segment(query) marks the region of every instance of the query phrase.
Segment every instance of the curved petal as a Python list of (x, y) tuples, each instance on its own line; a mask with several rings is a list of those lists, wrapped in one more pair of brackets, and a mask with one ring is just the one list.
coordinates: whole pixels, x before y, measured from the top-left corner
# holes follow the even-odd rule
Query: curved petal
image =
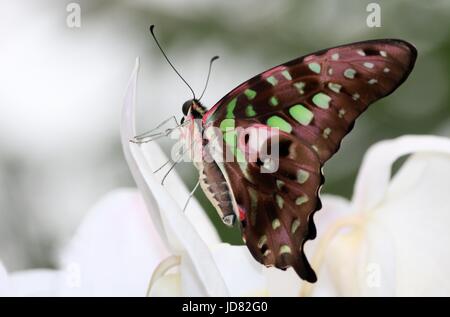
[[(410, 158), (394, 178), (383, 202), (373, 213), (374, 221), (369, 223), (369, 228), (389, 233), (388, 237), (393, 250), (390, 264), (394, 267), (395, 279), (395, 287), (392, 291), (399, 296), (450, 296), (450, 253), (448, 249), (450, 242), (450, 237), (448, 229), (450, 225), (450, 199), (449, 195), (450, 181), (450, 152), (444, 150), (440, 153), (419, 153)], [(385, 249), (383, 245), (372, 246), (371, 253), (376, 254), (373, 258), (384, 261)], [(388, 264), (382, 262), (380, 266), (382, 270)], [(388, 280), (382, 272), (381, 277)], [(380, 238), (379, 234), (374, 238)]]
[[(213, 244), (221, 242), (217, 231), (199, 203), (193, 196), (190, 200), (184, 213), (202, 239), (209, 244)], [(161, 175), (169, 174), (164, 183), (164, 188), (167, 194), (178, 206), (181, 211), (184, 207), (189, 198), (190, 193), (187, 191), (186, 186), (177, 172), (173, 171), (169, 172), (170, 166), (168, 165), (157, 173)], [(144, 157), (146, 161), (152, 170), (157, 170), (163, 162), (167, 162), (168, 158), (156, 142), (149, 142), (140, 146)]]
[(154, 297), (178, 297), (182, 296), (181, 286), (180, 275), (179, 273), (169, 273), (157, 280), (152, 288), (149, 296)]
[(10, 292), (9, 281), (7, 272), (1, 261), (0, 262), (0, 297), (4, 296), (8, 296)]
[(321, 266), (323, 258), (319, 255), (325, 252), (329, 243), (324, 243), (323, 239), (326, 239), (327, 233), (334, 225), (339, 220), (346, 217), (350, 214), (350, 202), (344, 198), (337, 196), (326, 194), (328, 195), (321, 195), (322, 207), (314, 216), (318, 234), (316, 239), (308, 241), (305, 245), (305, 252), (318, 276), (318, 280), (315, 284), (311, 284), (300, 279), (293, 269), (289, 269), (285, 271), (273, 268), (264, 268), (264, 272), (268, 282), (268, 287), (270, 296), (312, 296), (330, 296), (336, 293), (334, 285), (327, 269)]
[(136, 135), (135, 126), (135, 110), (137, 79), (137, 75), (139, 68), (139, 58), (137, 58), (133, 72), (131, 77), (130, 77), (124, 100), (124, 104), (122, 112), (121, 127), (121, 139), (124, 155), (130, 169), (132, 175), (138, 187), (142, 193), (147, 206), (150, 207), (149, 209), (154, 225), (164, 243), (168, 243), (163, 227), (161, 217), (159, 210), (155, 208), (151, 208), (151, 206), (157, 206), (156, 201), (150, 189), (140, 173), (142, 173), (140, 167), (145, 168), (146, 164), (138, 161), (145, 159), (140, 155), (134, 153), (135, 148), (130, 146), (130, 140)]
[(87, 215), (69, 245), (63, 253), (61, 259), (64, 270), (64, 283), (65, 295), (72, 296), (76, 295), (91, 296), (145, 296), (148, 283), (157, 264), (169, 254), (155, 228), (139, 193), (135, 190), (122, 189), (113, 191), (100, 200)]
[(416, 152), (441, 152), (450, 153), (450, 140), (446, 138), (434, 136), (403, 136), (396, 139), (380, 142), (371, 147), (365, 155), (355, 184), (352, 202), (353, 205), (352, 210), (370, 210), (376, 206), (383, 198), (385, 194), (390, 180), (392, 164), (401, 156)]
[[(329, 257), (329, 249), (333, 248), (333, 241), (336, 236), (346, 230), (353, 225), (351, 207), (350, 203), (347, 199), (333, 195), (328, 194), (321, 195), (322, 207), (314, 216), (317, 230), (317, 239), (309, 241), (305, 244), (305, 252), (311, 262), (312, 267), (316, 270), (318, 280), (314, 285), (301, 280), (301, 287), (300, 296), (336, 296), (338, 293), (336, 286), (335, 276), (332, 271), (333, 267), (327, 264), (337, 262), (335, 257)], [(322, 264), (325, 260), (325, 265)]]
[[(441, 137), (421, 136), (407, 136), (375, 145), (366, 156), (356, 187), (353, 211), (360, 211), (360, 222), (349, 230), (340, 233), (329, 246), (325, 262), (337, 294), (347, 296), (415, 296), (450, 295), (450, 255), (447, 251), (450, 238), (448, 231), (450, 223), (450, 198), (447, 191), (450, 186), (450, 140)], [(392, 180), (389, 180), (392, 163), (400, 156), (412, 152), (418, 152), (409, 158)]]
[[(179, 207), (156, 180), (141, 149), (137, 144), (128, 142), (136, 134), (134, 124), (135, 101), (137, 78), (139, 63), (137, 59), (135, 68), (131, 77), (125, 100), (123, 112), (121, 129), (122, 143), (126, 158), (136, 182), (139, 188), (143, 193), (152, 216), (155, 219), (161, 233), (167, 242), (172, 252), (179, 255), (186, 253), (189, 257), (183, 257), (181, 261), (188, 265), (192, 263), (191, 267), (191, 273), (195, 275), (195, 280), (200, 282), (207, 294), (213, 296), (225, 296), (229, 294), (220, 272), (215, 264), (206, 244), (201, 238), (186, 216)], [(152, 205), (157, 207), (152, 211)], [(159, 198), (156, 202), (155, 196)]]
[(62, 272), (57, 270), (37, 269), (30, 270), (12, 273), (9, 280), (10, 288), (10, 296), (50, 296), (52, 297), (61, 295), (62, 290), (61, 286), (62, 282)]
[[(211, 249), (212, 255), (217, 266), (220, 271), (231, 296), (268, 296), (268, 287), (266, 278), (262, 273), (264, 267), (258, 264), (252, 257), (245, 246), (232, 246), (225, 243), (215, 245)], [(151, 295), (156, 296), (164, 296), (168, 295), (175, 296), (206, 296), (208, 295), (203, 286), (195, 278), (195, 274), (192, 270), (194, 266), (189, 257), (182, 257), (182, 261), (178, 272), (165, 275), (154, 284), (151, 290)]]
[(253, 258), (246, 246), (232, 246), (226, 243), (221, 243), (210, 248), (215, 262), (221, 272), (231, 296), (267, 296), (268, 294), (266, 279), (262, 273), (263, 267), (257, 262)]

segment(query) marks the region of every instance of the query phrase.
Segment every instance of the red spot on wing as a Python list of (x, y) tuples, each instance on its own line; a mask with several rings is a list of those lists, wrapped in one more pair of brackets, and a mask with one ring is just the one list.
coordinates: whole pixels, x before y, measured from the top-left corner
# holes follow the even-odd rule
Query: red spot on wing
[(246, 219), (246, 213), (244, 209), (238, 206), (239, 216), (239, 218), (241, 222)]

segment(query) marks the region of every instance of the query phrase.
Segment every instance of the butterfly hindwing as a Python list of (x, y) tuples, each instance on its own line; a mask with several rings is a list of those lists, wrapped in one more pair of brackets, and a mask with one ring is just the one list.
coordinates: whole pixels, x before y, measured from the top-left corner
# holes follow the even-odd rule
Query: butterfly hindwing
[[(253, 256), (261, 263), (284, 269), (291, 265), (303, 279), (313, 282), (317, 279), (303, 252), (304, 241), (315, 238), (315, 228), (312, 217), (315, 211), (321, 208), (319, 189), (324, 180), (320, 168), (338, 149), (343, 138), (352, 128), (356, 119), (370, 104), (394, 91), (406, 78), (412, 69), (416, 56), (416, 51), (410, 44), (399, 40), (374, 40), (335, 47), (305, 56), (275, 67), (256, 76), (239, 86), (219, 101), (203, 118), (203, 127), (215, 126), (225, 131), (231, 128), (279, 129), (280, 152), (279, 169), (271, 173), (261, 173), (261, 159), (254, 162), (225, 162), (223, 166), (240, 215), (244, 239)], [(236, 157), (245, 150), (239, 147), (238, 136), (224, 133), (224, 154), (229, 148), (238, 147), (233, 152)]]
[[(260, 262), (268, 266), (274, 266), (284, 269), (292, 266), (302, 278), (312, 282), (316, 280), (314, 272), (310, 267), (303, 252), (303, 245), (306, 240), (315, 238), (315, 227), (310, 228), (312, 212), (320, 208), (320, 201), (318, 197), (318, 192), (323, 180), (321, 172), (321, 165), (314, 150), (306, 143), (292, 135), (281, 131), (277, 138), (278, 145), (280, 149), (277, 172), (265, 173), (260, 173), (264, 166), (259, 157), (255, 160), (246, 163), (238, 162), (231, 162), (225, 163), (225, 170), (236, 201), (240, 216), (242, 233), (248, 247), (254, 257)], [(246, 128), (241, 133), (246, 134)]]

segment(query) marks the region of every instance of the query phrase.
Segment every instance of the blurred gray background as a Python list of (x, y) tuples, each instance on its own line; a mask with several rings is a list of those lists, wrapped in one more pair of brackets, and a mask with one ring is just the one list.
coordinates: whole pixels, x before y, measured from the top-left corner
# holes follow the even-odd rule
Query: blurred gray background
[[(387, 37), (404, 39), (416, 45), (419, 55), (416, 67), (409, 79), (397, 92), (369, 109), (343, 143), (341, 150), (325, 168), (326, 184), (323, 192), (351, 197), (353, 183), (364, 152), (376, 141), (406, 134), (427, 134), (450, 135), (450, 1), (344, 1), (278, 1), (134, 0), (126, 1), (96, 0), (76, 1), (81, 7), (81, 28), (69, 28), (66, 23), (68, 1), (55, 0), (19, 1), (0, 0), (0, 110), (0, 258), (9, 270), (55, 266), (58, 250), (69, 240), (85, 214), (97, 199), (114, 188), (134, 185), (122, 155), (119, 139), (120, 114), (124, 92), (136, 56), (141, 56), (141, 76), (139, 86), (139, 127), (143, 132), (174, 113), (181, 118), (181, 104), (190, 97), (189, 92), (163, 59), (148, 32), (149, 24), (156, 24), (156, 33), (170, 58), (197, 92), (202, 89), (210, 57), (217, 54), (222, 57), (215, 65), (204, 103), (210, 107), (232, 88), (254, 75), (270, 67), (319, 49), (360, 40)], [(371, 2), (381, 4), (381, 28), (369, 28), (366, 24), (366, 5)], [(195, 170), (186, 162), (177, 167), (190, 188), (195, 184)], [(237, 232), (219, 227), (224, 240), (239, 244)], [(216, 224), (218, 218), (199, 190), (197, 195)]]

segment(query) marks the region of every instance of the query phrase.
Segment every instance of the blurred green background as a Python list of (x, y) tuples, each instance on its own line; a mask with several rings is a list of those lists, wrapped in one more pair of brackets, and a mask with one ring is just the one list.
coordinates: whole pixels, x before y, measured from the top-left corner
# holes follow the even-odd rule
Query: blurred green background
[[(139, 127), (143, 132), (174, 113), (181, 119), (181, 105), (191, 95), (162, 58), (148, 32), (149, 24), (155, 24), (157, 36), (176, 66), (197, 92), (203, 87), (210, 56), (220, 55), (221, 59), (215, 64), (209, 88), (204, 99), (205, 105), (211, 106), (235, 86), (266, 69), (299, 56), (325, 48), (351, 42), (377, 38), (401, 38), (417, 46), (419, 54), (415, 69), (407, 81), (392, 95), (376, 103), (358, 120), (352, 133), (344, 140), (341, 149), (325, 167), (326, 182), (322, 192), (351, 198), (353, 184), (364, 153), (375, 142), (408, 134), (433, 134), (450, 136), (450, 1), (358, 1), (354, 0), (286, 1), (246, 0), (242, 1), (170, 0), (149, 1), (139, 0), (122, 1), (100, 0), (72, 1), (81, 4), (81, 28), (68, 28), (65, 22), (67, 1), (38, 0), (31, 3), (23, 0), (12, 3), (0, 2), (0, 29), (5, 40), (5, 54), (0, 60), (4, 85), (0, 89), (0, 101), (2, 113), (0, 120), (0, 167), (0, 257), (10, 269), (55, 265), (57, 251), (70, 237), (86, 212), (101, 194), (118, 187), (134, 185), (122, 155), (118, 130), (122, 98), (136, 55), (141, 57), (141, 76), (139, 94)], [(196, 196), (217, 226), (223, 239), (233, 243), (241, 243), (237, 231), (225, 228), (202, 193), (197, 191)], [(368, 28), (366, 5), (372, 2), (381, 4), (381, 28)], [(196, 183), (196, 171), (189, 163), (183, 163), (176, 167), (190, 189)], [(170, 141), (162, 141), (168, 152)]]

